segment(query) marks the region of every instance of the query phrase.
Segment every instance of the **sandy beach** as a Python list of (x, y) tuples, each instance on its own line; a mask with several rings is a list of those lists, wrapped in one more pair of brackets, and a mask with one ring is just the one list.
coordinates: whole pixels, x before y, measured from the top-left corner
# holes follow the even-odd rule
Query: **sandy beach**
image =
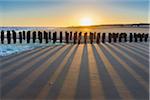
[(150, 98), (149, 82), (150, 76), (150, 57), (150, 16), (149, 11), (150, 9), (149, 0), (0, 0), (0, 100), (149, 100)]
[(1, 80), (0, 88), (1, 92), (1, 100), (57, 100), (71, 100), (75, 99), (82, 100), (122, 100), (120, 99), (129, 100), (148, 100), (149, 96), (149, 91), (148, 93), (149, 85), (149, 43), (113, 43), (99, 44), (89, 44), (71, 45), (71, 44), (59, 46), (54, 46), (42, 48), (37, 48), (26, 52), (15, 54), (1, 58), (0, 74)]

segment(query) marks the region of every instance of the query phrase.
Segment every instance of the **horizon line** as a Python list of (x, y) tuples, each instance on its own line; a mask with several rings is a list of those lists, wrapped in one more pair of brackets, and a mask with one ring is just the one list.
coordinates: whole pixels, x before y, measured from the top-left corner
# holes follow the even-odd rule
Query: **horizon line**
[(30, 25), (32, 26), (26, 25), (23, 26), (19, 25), (21, 26), (17, 25), (9, 26), (10, 25), (6, 26), (8, 25), (2, 26), (0, 26), (1, 27), (55, 27), (53, 28), (62, 27), (67, 27), (65, 28), (72, 27), (92, 27), (96, 26), (94, 27), (99, 26), (107, 26), (111, 25), (109, 26), (116, 25), (140, 25), (141, 24), (150, 25), (150, 23), (146, 23), (142, 22), (144, 23), (120, 23), (116, 24), (118, 23), (112, 24), (99, 24), (89, 25), (85, 26), (87, 25), (83, 26), (81, 25), (77, 25), (73, 26), (75, 25), (65, 26), (38, 26)]

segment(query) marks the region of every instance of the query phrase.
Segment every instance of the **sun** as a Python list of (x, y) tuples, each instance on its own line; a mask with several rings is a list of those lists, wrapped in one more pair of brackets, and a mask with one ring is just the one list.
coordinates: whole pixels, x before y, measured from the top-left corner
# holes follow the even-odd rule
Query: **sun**
[(80, 21), (80, 25), (83, 26), (88, 26), (93, 25), (92, 19), (90, 18), (82, 18)]

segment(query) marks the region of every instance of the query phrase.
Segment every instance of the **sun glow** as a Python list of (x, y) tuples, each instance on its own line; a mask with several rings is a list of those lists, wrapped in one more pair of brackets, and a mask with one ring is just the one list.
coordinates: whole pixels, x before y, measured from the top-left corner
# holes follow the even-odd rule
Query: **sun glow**
[(80, 25), (83, 26), (88, 26), (93, 25), (92, 19), (90, 18), (83, 18), (82, 20), (81, 18)]

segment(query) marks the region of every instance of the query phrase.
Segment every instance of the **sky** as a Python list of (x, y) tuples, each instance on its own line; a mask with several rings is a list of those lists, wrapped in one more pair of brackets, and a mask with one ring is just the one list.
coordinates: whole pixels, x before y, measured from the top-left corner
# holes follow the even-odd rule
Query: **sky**
[(54, 27), (73, 26), (77, 26), (81, 24), (81, 20), (85, 18), (89, 18), (92, 20), (92, 24), (94, 25), (109, 24), (118, 24), (139, 23), (150, 23), (149, 8), (149, 0), (0, 0), (0, 26), (50, 26)]

